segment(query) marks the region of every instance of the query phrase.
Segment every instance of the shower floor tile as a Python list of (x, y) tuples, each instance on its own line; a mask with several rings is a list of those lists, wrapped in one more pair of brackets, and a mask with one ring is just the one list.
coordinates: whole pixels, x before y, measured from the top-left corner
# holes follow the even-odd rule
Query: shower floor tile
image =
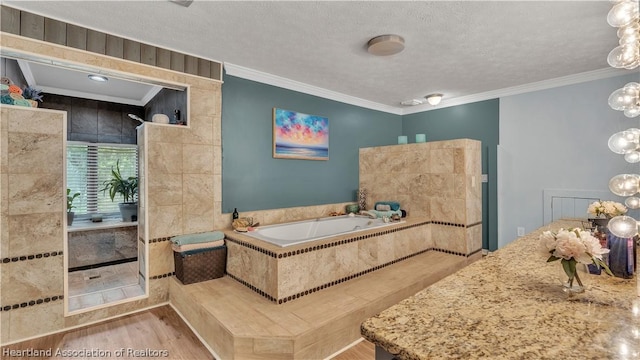
[(138, 261), (114, 265), (93, 269), (72, 272), (68, 274), (68, 284), (69, 310), (72, 311), (104, 304), (121, 300), (132, 297), (143, 295), (144, 291), (138, 283)]

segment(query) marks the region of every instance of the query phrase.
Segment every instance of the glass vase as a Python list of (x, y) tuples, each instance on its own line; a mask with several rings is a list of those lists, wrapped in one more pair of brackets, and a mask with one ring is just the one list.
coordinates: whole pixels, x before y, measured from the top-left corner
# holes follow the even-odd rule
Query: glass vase
[(575, 264), (575, 275), (571, 278), (565, 269), (565, 265), (559, 267), (558, 278), (562, 286), (562, 290), (566, 293), (570, 294), (579, 294), (584, 292), (588, 289), (589, 283), (589, 272), (588, 265), (577, 262)]

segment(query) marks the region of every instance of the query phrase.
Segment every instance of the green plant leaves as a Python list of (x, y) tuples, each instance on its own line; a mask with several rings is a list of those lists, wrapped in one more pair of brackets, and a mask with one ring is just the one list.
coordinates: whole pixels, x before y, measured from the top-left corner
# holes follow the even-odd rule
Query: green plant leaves
[(119, 159), (116, 164), (116, 169), (111, 168), (112, 178), (109, 180), (103, 182), (104, 188), (100, 190), (104, 192), (108, 191), (110, 197), (113, 202), (117, 193), (123, 195), (124, 202), (133, 202), (138, 191), (138, 177), (129, 177), (125, 179), (122, 177), (119, 166)]
[(572, 282), (574, 277), (575, 277), (576, 271), (576, 265), (577, 261), (573, 258), (569, 260), (564, 259), (563, 258), (561, 262), (565, 272), (569, 278), (570, 282)]
[(77, 192), (72, 195), (70, 195), (71, 189), (67, 188), (66, 190), (67, 196), (67, 211), (70, 212), (73, 207), (74, 209), (74, 206), (72, 205), (73, 201), (81, 194), (78, 192)]

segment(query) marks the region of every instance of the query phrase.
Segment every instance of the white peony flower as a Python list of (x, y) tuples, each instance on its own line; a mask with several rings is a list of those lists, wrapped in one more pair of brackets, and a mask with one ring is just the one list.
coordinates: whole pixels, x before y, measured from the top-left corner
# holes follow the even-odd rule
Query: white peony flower
[(572, 231), (562, 230), (556, 235), (557, 239), (556, 248), (553, 254), (556, 257), (568, 260), (572, 258), (579, 262), (588, 264), (592, 263), (592, 259), (586, 252), (585, 246), (576, 233)]
[(610, 250), (602, 247), (599, 240), (591, 235), (589, 232), (587, 235), (581, 235), (582, 240), (585, 247), (586, 252), (592, 256), (601, 260), (602, 260), (602, 255), (609, 253)]
[(612, 217), (624, 214), (627, 212), (627, 208), (622, 204), (618, 202), (612, 201), (595, 201), (588, 206), (587, 212), (592, 215), (596, 216), (605, 215), (605, 216)]
[(539, 239), (540, 241), (539, 246), (541, 251), (545, 254), (549, 255), (550, 251), (554, 250), (556, 246), (556, 240), (554, 234), (550, 231), (545, 231), (540, 235)]

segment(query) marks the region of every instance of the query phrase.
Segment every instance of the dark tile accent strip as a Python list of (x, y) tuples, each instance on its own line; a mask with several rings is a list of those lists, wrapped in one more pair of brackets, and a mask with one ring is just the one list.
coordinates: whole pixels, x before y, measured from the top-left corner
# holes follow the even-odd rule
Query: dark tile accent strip
[(151, 276), (149, 279), (152, 280), (174, 276), (175, 274), (175, 272), (171, 272), (169, 273), (163, 274)]
[(121, 259), (115, 260), (101, 263), (82, 266), (71, 268), (68, 269), (68, 272), (72, 272), (91, 269), (97, 268), (105, 266), (121, 264), (130, 262), (137, 261), (137, 257), (133, 257), (135, 258), (131, 258)]
[(333, 247), (370, 238), (401, 231), (412, 228), (429, 224), (431, 222), (427, 221), (414, 224), (407, 225), (381, 231), (374, 233), (352, 237), (321, 245), (312, 246), (284, 253), (278, 254), (272, 251), (264, 249), (252, 244), (234, 238), (226, 237), (226, 240), (262, 253), (274, 258), (285, 258), (290, 256), (294, 256), (309, 252)]
[(237, 244), (251, 249), (262, 253), (274, 258), (281, 258), (283, 254), (279, 255), (272, 251), (264, 249), (254, 245), (241, 240), (236, 239), (227, 237), (225, 237), (225, 241), (230, 241)]
[(482, 221), (480, 221), (475, 223), (467, 225), (465, 226), (468, 228), (469, 228), (479, 225), (483, 224), (482, 223)]
[(59, 300), (63, 300), (64, 296), (62, 295), (53, 296), (42, 298), (35, 300), (31, 300), (16, 304), (0, 306), (0, 310), (5, 312), (16, 309), (21, 308), (28, 307)]
[(3, 258), (1, 262), (3, 264), (14, 262), (31, 260), (52, 257), (57, 256), (61, 256), (63, 255), (63, 251), (54, 251), (52, 252), (48, 252), (29, 255), (26, 255), (8, 258)]
[(479, 249), (478, 249), (466, 255), (466, 257), (470, 257), (482, 251), (483, 249), (481, 248)]
[(433, 248), (429, 249), (431, 250), (441, 252), (454, 255), (465, 257), (467, 257), (467, 255), (463, 253), (458, 252), (445, 249)]
[(276, 302), (277, 300), (273, 297), (266, 293), (260, 289), (245, 281), (231, 274), (227, 273), (228, 276), (235, 280), (254, 291), (255, 292), (268, 299), (271, 301)]
[(172, 238), (170, 237), (160, 237), (162, 238), (157, 238), (149, 240), (149, 243), (153, 243), (160, 242), (168, 241)]
[(439, 225), (443, 225), (457, 227), (465, 227), (465, 225), (464, 224), (460, 224), (448, 222), (440, 221), (430, 221), (430, 223)]

